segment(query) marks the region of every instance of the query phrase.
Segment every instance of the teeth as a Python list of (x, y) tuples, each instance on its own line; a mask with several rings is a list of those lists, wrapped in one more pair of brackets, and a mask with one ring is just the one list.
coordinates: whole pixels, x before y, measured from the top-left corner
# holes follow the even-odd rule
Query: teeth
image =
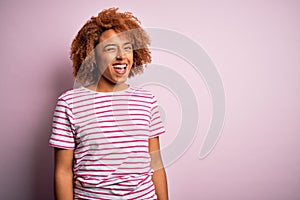
[(114, 68), (123, 69), (121, 68), (126, 69), (127, 65), (128, 64), (124, 64), (122, 65), (114, 65)]

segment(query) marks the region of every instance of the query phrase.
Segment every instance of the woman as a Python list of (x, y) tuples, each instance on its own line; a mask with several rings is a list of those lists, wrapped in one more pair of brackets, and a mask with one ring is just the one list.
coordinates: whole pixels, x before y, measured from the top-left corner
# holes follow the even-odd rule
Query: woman
[(80, 199), (168, 199), (167, 179), (160, 155), (159, 135), (165, 132), (159, 113), (156, 97), (150, 92), (142, 88), (135, 88), (125, 83), (127, 78), (143, 72), (144, 66), (152, 61), (148, 47), (150, 40), (145, 31), (140, 27), (138, 19), (128, 12), (120, 13), (116, 7), (101, 11), (97, 17), (92, 17), (80, 30), (72, 43), (71, 52), (71, 57), (73, 64), (73, 71), (78, 87), (63, 93), (58, 99), (53, 120), (53, 131), (49, 143), (55, 150), (55, 192), (57, 200)]

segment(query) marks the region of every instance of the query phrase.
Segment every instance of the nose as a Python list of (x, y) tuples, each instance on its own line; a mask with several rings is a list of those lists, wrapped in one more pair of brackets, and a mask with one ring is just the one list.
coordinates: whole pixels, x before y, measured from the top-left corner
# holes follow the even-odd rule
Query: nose
[(118, 59), (123, 59), (125, 56), (125, 52), (122, 48), (118, 48), (117, 54), (116, 57)]

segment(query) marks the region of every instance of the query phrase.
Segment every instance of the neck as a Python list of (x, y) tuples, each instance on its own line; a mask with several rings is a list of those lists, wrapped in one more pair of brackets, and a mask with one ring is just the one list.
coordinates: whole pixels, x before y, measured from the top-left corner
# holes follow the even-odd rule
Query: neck
[(117, 83), (108, 82), (107, 80), (103, 80), (101, 77), (97, 85), (93, 85), (90, 89), (94, 90), (98, 92), (113, 92), (127, 89), (129, 86), (129, 85), (125, 83), (121, 83), (115, 84)]

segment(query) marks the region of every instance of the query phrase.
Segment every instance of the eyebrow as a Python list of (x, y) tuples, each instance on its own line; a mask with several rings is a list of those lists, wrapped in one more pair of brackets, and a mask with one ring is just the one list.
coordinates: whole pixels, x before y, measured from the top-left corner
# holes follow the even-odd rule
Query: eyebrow
[[(111, 43), (107, 44), (103, 47), (105, 48), (109, 46), (117, 46), (117, 44)], [(132, 45), (134, 45), (130, 42), (126, 42), (122, 44), (124, 45), (124, 46), (129, 44)]]

